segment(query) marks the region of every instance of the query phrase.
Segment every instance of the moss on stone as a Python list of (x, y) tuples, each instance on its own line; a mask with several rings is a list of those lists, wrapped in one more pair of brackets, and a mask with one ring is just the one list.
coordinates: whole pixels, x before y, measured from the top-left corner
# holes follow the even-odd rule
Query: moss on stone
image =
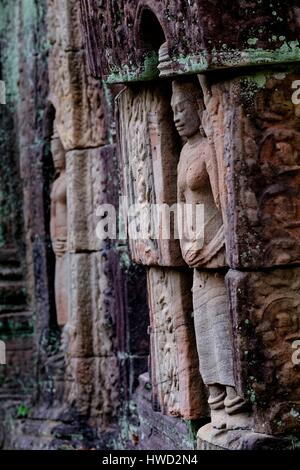
[(5, 82), (6, 86), (6, 101), (8, 107), (14, 109), (19, 98), (18, 86), (19, 74), (19, 39), (18, 35), (19, 27), (19, 2), (3, 1), (0, 2), (0, 26), (1, 54), (2, 74), (2, 78)]
[[(218, 49), (214, 48), (211, 53), (205, 51), (201, 51), (196, 55), (192, 55), (173, 57), (170, 69), (162, 74), (164, 77), (184, 74), (201, 73), (205, 71), (226, 68), (276, 64), (294, 62), (300, 61), (300, 51), (299, 40), (296, 41), (284, 42), (280, 47), (267, 49), (249, 47), (243, 50), (235, 50), (228, 48), (225, 43)], [(153, 80), (159, 76), (157, 53), (153, 53), (146, 57), (142, 66), (130, 66), (127, 64), (121, 67), (114, 67), (106, 80), (110, 84), (115, 83)], [(270, 43), (275, 43), (279, 41), (284, 41), (284, 37), (271, 36)], [(251, 46), (255, 46), (258, 40), (257, 38), (249, 38), (247, 43)]]
[(106, 82), (110, 84), (126, 82), (147, 81), (156, 79), (159, 75), (158, 67), (158, 58), (157, 53), (153, 53), (149, 54), (144, 58), (143, 65), (139, 67), (130, 66), (127, 64), (120, 68), (116, 67), (112, 68), (111, 72), (107, 78)]

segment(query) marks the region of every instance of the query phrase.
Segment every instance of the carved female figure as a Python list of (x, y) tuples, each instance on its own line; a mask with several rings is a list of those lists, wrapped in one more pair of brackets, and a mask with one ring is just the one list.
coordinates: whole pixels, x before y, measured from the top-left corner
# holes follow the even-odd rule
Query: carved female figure
[[(213, 426), (217, 428), (231, 428), (237, 420), (229, 419), (233, 415), (240, 414), (246, 405), (244, 400), (236, 394), (233, 366), (232, 336), (227, 294), (224, 281), (224, 270), (226, 266), (225, 254), (224, 231), (220, 202), (219, 174), (215, 149), (207, 137), (210, 124), (205, 108), (203, 95), (198, 84), (190, 79), (173, 82), (172, 106), (176, 128), (181, 137), (186, 141), (182, 150), (178, 167), (178, 203), (191, 205), (204, 204), (204, 242), (200, 245), (196, 235), (181, 237), (181, 248), (183, 256), (187, 264), (194, 269), (193, 297), (194, 315), (200, 370), (204, 382), (209, 388), (209, 401)], [(184, 224), (189, 223), (184, 220)]]
[(67, 194), (66, 171), (66, 164), (65, 151), (59, 137), (54, 136), (51, 143), (51, 147), (54, 165), (57, 174), (57, 178), (54, 182), (51, 193), (51, 218), (50, 227), (52, 246), (56, 257), (55, 278), (55, 295), (57, 315), (57, 320), (59, 325), (64, 326), (68, 320), (68, 269), (67, 246), (68, 231), (67, 228)]

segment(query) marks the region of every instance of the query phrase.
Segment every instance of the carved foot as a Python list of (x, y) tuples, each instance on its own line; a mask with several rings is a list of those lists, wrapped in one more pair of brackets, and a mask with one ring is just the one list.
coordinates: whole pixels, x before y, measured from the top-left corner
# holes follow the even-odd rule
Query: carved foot
[(211, 410), (211, 423), (214, 429), (222, 430), (226, 429), (227, 425), (227, 416), (224, 408), (220, 410)]
[(251, 430), (253, 427), (253, 421), (249, 409), (249, 404), (241, 397), (237, 393), (234, 387), (228, 386), (227, 387), (217, 384), (209, 385), (209, 391), (210, 393), (208, 401), (211, 411), (211, 423), (214, 429), (223, 430)]
[(224, 401), (225, 408), (227, 416), (226, 422), (226, 426), (227, 430), (248, 430), (252, 429), (253, 421), (249, 411), (249, 404), (241, 397), (236, 393), (235, 389), (231, 387), (227, 387), (227, 396)]

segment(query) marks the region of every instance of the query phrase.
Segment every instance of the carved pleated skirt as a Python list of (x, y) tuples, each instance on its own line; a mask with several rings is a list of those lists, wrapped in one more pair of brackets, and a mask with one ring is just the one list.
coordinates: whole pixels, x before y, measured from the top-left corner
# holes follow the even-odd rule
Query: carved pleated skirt
[(199, 269), (194, 269), (193, 298), (194, 317), (200, 372), (203, 380), (206, 385), (220, 384), (230, 386), (235, 386), (233, 367), (233, 352), (232, 329), (230, 318), (228, 302), (228, 296), (226, 291), (224, 275)]
[(63, 326), (67, 324), (69, 315), (68, 316), (69, 290), (69, 257), (67, 252), (62, 257), (56, 257), (55, 276), (55, 295), (56, 307), (57, 321), (58, 325)]

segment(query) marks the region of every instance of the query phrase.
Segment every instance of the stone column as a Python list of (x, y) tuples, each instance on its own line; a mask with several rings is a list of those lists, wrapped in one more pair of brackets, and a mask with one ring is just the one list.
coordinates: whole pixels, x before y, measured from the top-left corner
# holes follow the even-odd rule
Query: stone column
[(238, 393), (252, 404), (252, 432), (233, 431), (222, 437), (215, 435), (209, 425), (198, 432), (199, 448), (206, 448), (207, 444), (233, 448), (259, 448), (264, 438), (266, 446), (287, 446), (292, 445), (284, 436), (299, 432), (299, 389), (300, 369), (295, 353), (300, 338), (298, 285), (299, 281), (299, 173), (300, 169), (299, 162), (300, 137), (299, 128), (300, 108), (295, 96), (295, 82), (300, 78), (298, 66), (291, 65), (249, 73), (239, 76), (238, 72), (230, 80), (215, 76), (211, 95), (218, 105), (218, 112), (223, 116), (220, 134), (223, 144), (219, 146), (224, 166), (224, 213), (227, 255), (230, 268), (226, 278), (234, 337), (234, 369)]

